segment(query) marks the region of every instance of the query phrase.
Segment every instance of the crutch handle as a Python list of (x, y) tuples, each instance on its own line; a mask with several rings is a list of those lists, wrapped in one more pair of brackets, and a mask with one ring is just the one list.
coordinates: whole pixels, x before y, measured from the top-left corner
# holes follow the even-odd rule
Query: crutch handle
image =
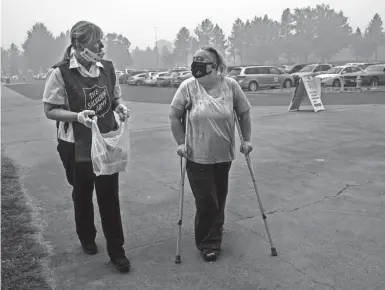
[(185, 145), (187, 148), (188, 138), (189, 122), (189, 120), (190, 110), (186, 110), (185, 127)]
[[(235, 110), (232, 112), (234, 112), (235, 124), (236, 122), (237, 129), (239, 133), (239, 137), (241, 142), (241, 145), (245, 150), (244, 145), (245, 143), (242, 133), (239, 122), (237, 114)], [(249, 159), (249, 153), (245, 154), (246, 158), (248, 157)]]

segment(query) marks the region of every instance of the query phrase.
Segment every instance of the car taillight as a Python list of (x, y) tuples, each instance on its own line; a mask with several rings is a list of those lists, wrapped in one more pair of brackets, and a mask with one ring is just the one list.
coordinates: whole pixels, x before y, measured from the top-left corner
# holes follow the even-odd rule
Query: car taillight
[(240, 80), (245, 78), (245, 76), (236, 76), (236, 80)]

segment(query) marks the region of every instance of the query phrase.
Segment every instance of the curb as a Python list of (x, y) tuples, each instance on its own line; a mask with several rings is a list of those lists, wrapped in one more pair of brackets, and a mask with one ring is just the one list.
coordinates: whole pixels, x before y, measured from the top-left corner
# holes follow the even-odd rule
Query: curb
[[(353, 87), (344, 87), (343, 89), (330, 87), (331, 88), (321, 88), (321, 93), (354, 93), (375, 92), (385, 92), (385, 86), (380, 86), (382, 87), (363, 87), (359, 88)], [(295, 92), (295, 87), (288, 89), (281, 89), (263, 90), (254, 92), (250, 91), (243, 91), (247, 94), (257, 95), (260, 94), (290, 94)]]

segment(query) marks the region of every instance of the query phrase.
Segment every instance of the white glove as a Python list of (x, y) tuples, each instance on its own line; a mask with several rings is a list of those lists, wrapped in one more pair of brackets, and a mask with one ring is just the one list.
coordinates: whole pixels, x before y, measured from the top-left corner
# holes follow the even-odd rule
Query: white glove
[(124, 105), (123, 104), (119, 104), (115, 109), (115, 112), (119, 114), (120, 121), (123, 121), (127, 120), (125, 119), (130, 117), (130, 112), (128, 108)]
[[(78, 113), (77, 118), (78, 122), (84, 124), (86, 127), (91, 128), (92, 128), (92, 119), (89, 118), (89, 115), (95, 115), (95, 111), (89, 110), (85, 110), (83, 111)], [(94, 118), (96, 119), (96, 115)]]

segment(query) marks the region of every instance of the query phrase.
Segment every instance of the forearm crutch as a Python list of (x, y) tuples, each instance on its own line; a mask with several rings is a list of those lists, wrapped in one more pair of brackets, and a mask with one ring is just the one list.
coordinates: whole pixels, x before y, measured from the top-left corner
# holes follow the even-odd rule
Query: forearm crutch
[[(260, 209), (264, 223), (266, 230), (271, 249), (271, 255), (273, 256), (277, 256), (277, 251), (275, 247), (273, 245), (272, 239), (270, 233), (267, 222), (267, 217), (265, 214), (264, 209), (262, 205), (262, 203), (260, 199), (258, 189), (256, 184), (255, 175), (252, 167), (251, 160), (249, 154), (244, 154), (249, 170), (253, 184), (256, 194)], [(234, 116), (241, 143), (241, 145), (244, 149), (244, 141), (237, 114), (236, 113), (234, 109)]]
[[(186, 168), (187, 159), (182, 157), (180, 157), (181, 174), (180, 187), (180, 202), (179, 211), (178, 230), (178, 231), (176, 253), (175, 263), (180, 264), (181, 262), (180, 247), (182, 232), (183, 209), (184, 197), (184, 187)], [(185, 127), (185, 148), (187, 148), (188, 133), (189, 127), (189, 110), (186, 110)]]

